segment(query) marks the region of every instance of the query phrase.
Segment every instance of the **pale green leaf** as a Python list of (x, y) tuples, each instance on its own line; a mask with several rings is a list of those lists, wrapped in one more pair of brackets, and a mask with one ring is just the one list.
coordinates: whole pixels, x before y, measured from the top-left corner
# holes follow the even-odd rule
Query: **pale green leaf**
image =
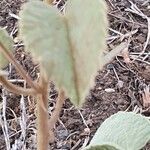
[[(0, 28), (0, 43), (1, 47), (7, 49), (8, 51), (12, 51), (13, 49), (13, 39), (10, 37), (5, 29)], [(2, 53), (0, 50), (0, 68), (2, 68), (6, 66), (8, 62), (8, 61)]]
[(97, 150), (101, 150), (101, 146), (104, 145), (109, 145), (115, 147), (116, 149), (123, 150), (138, 150), (142, 148), (150, 139), (150, 121), (145, 117), (139, 114), (136, 114), (132, 112), (118, 112), (117, 114), (113, 115), (104, 121), (95, 134), (89, 145), (86, 149), (89, 150), (95, 150), (91, 147), (97, 147)]
[[(79, 105), (82, 103), (88, 88), (90, 84), (89, 83), (93, 74), (95, 74), (99, 66), (99, 58), (101, 60), (102, 52), (105, 48), (106, 27), (107, 27), (106, 15), (106, 11), (103, 3), (95, 0), (91, 1), (93, 5), (92, 4), (93, 9), (89, 8), (88, 18), (84, 19), (78, 25), (78, 32), (79, 36), (75, 35), (73, 39), (74, 29), (72, 25), (70, 15), (76, 14), (76, 18), (78, 16), (80, 21), (81, 18), (77, 12), (79, 12), (85, 16), (84, 8), (82, 8), (75, 10), (76, 5), (82, 4), (82, 1), (77, 1), (77, 3), (72, 0), (68, 2), (67, 8), (66, 17), (62, 16), (51, 6), (49, 6), (42, 2), (36, 1), (29, 2), (25, 4), (20, 14), (21, 19), (19, 23), (21, 36), (25, 44), (26, 50), (32, 53), (33, 57), (38, 61), (45, 70), (48, 76), (55, 81), (56, 81), (56, 85), (60, 88), (64, 87), (67, 93), (71, 100), (75, 105)], [(88, 0), (84, 4), (86, 9), (91, 6)], [(78, 38), (76, 45), (73, 45), (75, 38)], [(73, 11), (68, 10), (69, 6)], [(69, 3), (72, 1), (73, 5)], [(92, 26), (90, 24), (92, 20)], [(77, 31), (77, 25), (75, 29)], [(82, 30), (83, 27), (86, 30)], [(81, 41), (81, 36), (83, 38)]]
[(90, 146), (90, 148), (86, 150), (120, 150), (112, 146), (108, 145), (102, 145), (100, 146)]
[(78, 100), (77, 104), (81, 104), (85, 98), (85, 97), (91, 86), (91, 83), (93, 83), (95, 75), (96, 75), (97, 71), (103, 63), (103, 52), (106, 48), (106, 40), (108, 23), (107, 20), (107, 12), (106, 5), (104, 0), (68, 0), (68, 2), (66, 8), (66, 20), (68, 28), (69, 37), (71, 49), (71, 54), (73, 58), (73, 62), (75, 75), (75, 82), (78, 95)]
[(21, 19), (19, 23), (20, 30), (20, 34), (23, 40), (25, 45), (25, 49), (28, 50), (36, 61), (40, 62), (41, 66), (41, 70), (44, 71), (44, 68), (49, 78), (56, 81), (56, 86), (60, 88), (65, 87), (67, 90), (67, 95), (73, 99), (77, 99), (76, 94), (77, 96), (76, 91), (74, 85), (72, 67), (72, 63), (71, 58), (69, 54), (70, 48), (69, 49), (68, 37), (66, 29), (66, 27), (64, 19), (56, 10), (56, 9), (42, 2), (36, 1), (31, 1), (33, 2), (29, 2), (24, 5), (20, 14)]

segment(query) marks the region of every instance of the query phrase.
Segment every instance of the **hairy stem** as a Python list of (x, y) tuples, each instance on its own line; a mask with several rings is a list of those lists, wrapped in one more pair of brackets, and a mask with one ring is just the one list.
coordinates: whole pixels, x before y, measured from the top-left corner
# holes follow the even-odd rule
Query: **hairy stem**
[(34, 96), (38, 93), (33, 89), (27, 89), (20, 87), (17, 86), (9, 82), (5, 77), (1, 76), (0, 77), (0, 81), (5, 88), (9, 91), (19, 95), (22, 95), (20, 94), (27, 96), (28, 95), (32, 95)]
[(7, 60), (13, 64), (18, 72), (27, 82), (32, 88), (38, 91), (41, 91), (39, 90), (40, 88), (37, 83), (36, 85), (32, 80), (27, 74), (27, 73), (22, 67), (18, 62), (17, 64), (17, 62), (12, 54), (13, 53), (10, 53), (0, 42), (0, 50), (4, 55), (7, 59)]
[(40, 82), (42, 89), (42, 93), (38, 95), (37, 104), (37, 150), (48, 150), (49, 138), (49, 133), (48, 116), (48, 81), (47, 81), (42, 78), (41, 77)]
[(65, 98), (65, 94), (63, 90), (61, 90), (59, 94), (59, 96), (57, 100), (54, 112), (53, 112), (51, 117), (49, 121), (50, 129), (50, 142), (53, 142), (54, 140), (54, 135), (52, 129), (53, 131), (53, 128), (57, 121), (59, 117), (60, 113), (62, 109), (63, 103), (64, 105)]

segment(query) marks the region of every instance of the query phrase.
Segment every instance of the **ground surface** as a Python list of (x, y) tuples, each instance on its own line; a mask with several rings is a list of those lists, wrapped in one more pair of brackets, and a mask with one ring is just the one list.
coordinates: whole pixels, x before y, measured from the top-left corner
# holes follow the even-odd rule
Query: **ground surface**
[[(101, 71), (99, 71), (97, 76), (95, 79), (95, 87), (90, 91), (85, 104), (80, 110), (75, 109), (73, 105), (67, 100), (64, 106), (59, 120), (55, 129), (56, 138), (55, 143), (51, 145), (52, 149), (57, 150), (77, 150), (90, 141), (96, 130), (103, 121), (111, 115), (119, 111), (131, 111), (136, 110), (147, 116), (150, 116), (150, 106), (145, 103), (148, 101), (144, 96), (145, 94), (149, 95), (150, 71), (150, 58), (149, 54), (150, 44), (148, 40), (148, 24), (145, 18), (150, 16), (150, 1), (138, 0), (132, 0), (132, 2), (125, 0), (107, 0), (109, 8), (108, 16), (110, 23), (108, 42), (108, 49), (111, 50), (117, 45), (126, 40), (130, 41), (127, 50), (118, 56)], [(26, 139), (19, 137), (22, 130), (19, 123), (20, 115), (20, 103), (21, 97), (4, 91), (3, 87), (1, 87), (1, 100), (0, 109), (2, 109), (2, 99), (6, 98), (7, 106), (6, 117), (8, 125), (9, 142), (15, 147), (18, 140), (18, 150), (22, 149), (21, 146), (26, 144), (26, 149), (36, 149), (36, 139), (35, 117), (34, 113), (35, 111), (34, 100), (30, 97), (26, 97), (22, 98), (26, 101), (26, 111), (27, 109), (26, 118)], [(38, 76), (38, 65), (33, 63), (30, 55), (24, 52), (22, 43), (17, 40), (17, 18), (15, 18), (13, 14), (18, 14), (21, 4), (26, 0), (0, 0), (0, 26), (6, 28), (9, 33), (14, 39), (15, 44), (14, 46), (15, 50), (14, 55), (31, 76), (35, 80)], [(23, 86), (24, 82), (15, 71), (14, 67), (11, 64), (4, 69), (9, 70), (9, 79), (14, 82)], [(57, 92), (53, 84), (50, 85), (49, 106), (50, 113), (53, 109), (57, 96)], [(4, 135), (2, 128), (0, 128), (0, 149), (6, 149)], [(143, 14), (138, 13), (136, 14), (135, 10), (130, 11), (135, 4)], [(142, 150), (150, 150), (150, 145), (148, 145)], [(62, 4), (59, 4), (58, 7), (61, 8)]]

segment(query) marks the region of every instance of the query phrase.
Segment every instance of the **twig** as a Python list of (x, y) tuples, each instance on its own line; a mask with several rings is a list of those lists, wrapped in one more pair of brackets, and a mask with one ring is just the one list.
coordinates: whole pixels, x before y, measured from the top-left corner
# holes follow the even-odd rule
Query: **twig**
[(102, 66), (99, 67), (102, 67), (108, 63), (118, 54), (128, 46), (128, 42), (124, 42), (119, 45), (115, 47), (117, 48), (115, 48), (107, 54), (104, 56), (104, 64), (103, 62)]
[(6, 99), (5, 92), (3, 89), (2, 99), (3, 97), (3, 120), (0, 115), (0, 121), (2, 124), (2, 128), (5, 139), (6, 145), (6, 149), (9, 150), (10, 150), (10, 141), (9, 137), (8, 128), (6, 116)]
[(147, 20), (148, 25), (147, 29), (148, 28), (147, 38), (143, 49), (140, 55), (142, 55), (145, 51), (148, 45), (148, 43), (150, 39), (150, 18), (143, 13), (132, 1), (129, 1), (131, 5), (131, 8), (127, 8), (126, 11), (128, 11), (137, 15), (141, 17), (142, 17), (142, 18)]
[(120, 80), (116, 70), (114, 66), (113, 65), (113, 70), (116, 77), (119, 82)]
[(58, 118), (58, 122), (63, 126), (66, 131), (67, 131), (67, 129), (63, 122), (59, 119)]
[(12, 83), (24, 83), (26, 81), (22, 79), (9, 79), (8, 81)]
[[(131, 23), (133, 23), (131, 20), (125, 18), (118, 15), (119, 16), (112, 14), (114, 13), (109, 13), (108, 11), (108, 15), (109, 15), (116, 18), (121, 20), (124, 21)], [(142, 27), (148, 27), (143, 23), (133, 22), (135, 23), (133, 24), (142, 25)]]
[(51, 130), (50, 133), (50, 142), (53, 142), (54, 140), (54, 136), (52, 130), (59, 117), (61, 110), (65, 100), (65, 92), (62, 90), (61, 90), (58, 98), (56, 104), (54, 112), (53, 112), (51, 117), (49, 121), (50, 129)]
[(72, 150), (78, 149), (77, 148), (77, 147), (81, 142), (83, 140), (79, 139), (76, 143), (71, 149)]
[(77, 109), (81, 117), (83, 122), (87, 129), (88, 128), (89, 129), (88, 125), (87, 125), (86, 121), (83, 116), (80, 110), (78, 109)]
[(111, 0), (106, 1), (109, 3), (108, 6), (110, 5), (110, 6), (112, 10), (116, 9), (114, 5)]
[(20, 142), (21, 140), (23, 145), (22, 146), (23, 148), (21, 149), (25, 150), (26, 148), (26, 142), (25, 144), (26, 136), (27, 122), (27, 121), (26, 106), (25, 108), (24, 96), (23, 95), (21, 96), (20, 107), (22, 110), (20, 122), (21, 131), (22, 131), (20, 138)]
[(150, 51), (143, 59), (143, 60), (147, 59), (150, 55)]
[[(22, 137), (25, 142), (26, 133), (27, 123), (27, 116), (26, 111), (25, 100), (23, 95), (21, 95), (20, 105), (21, 111), (22, 109), (21, 113), (21, 117), (20, 124), (22, 131)], [(26, 83), (24, 83), (24, 88), (26, 88)]]
[(120, 32), (114, 29), (110, 28), (109, 29), (110, 31), (115, 33), (116, 34), (117, 34), (121, 36), (122, 36), (125, 35)]
[[(55, 7), (59, 9), (59, 12), (63, 12), (61, 13), (65, 14), (65, 8), (66, 4), (65, 1), (60, 0), (58, 1), (59, 0), (54, 0), (53, 3)], [(59, 7), (60, 3), (62, 5), (63, 6)], [(63, 3), (62, 4), (62, 2), (63, 2)]]
[(68, 137), (64, 140), (67, 140), (72, 136), (79, 133), (79, 131), (76, 131), (72, 133), (68, 135)]
[(84, 149), (87, 145), (90, 139), (90, 137), (88, 135), (85, 139), (83, 144), (81, 148), (80, 149), (80, 150)]
[(147, 5), (145, 4), (149, 3), (149, 0), (144, 0), (142, 6)]
[(21, 115), (21, 117), (19, 119), (21, 130), (20, 129), (21, 133), (21, 134), (18, 139), (16, 139), (14, 144), (12, 145), (12, 149), (10, 150), (18, 150), (16, 149), (26, 150), (26, 145), (25, 141), (26, 137), (27, 121), (26, 109), (25, 106), (24, 97), (22, 94), (20, 101)]
[(13, 92), (13, 93), (21, 95), (22, 94), (26, 96), (27, 95), (34, 95), (34, 96), (38, 93), (33, 89), (27, 89), (20, 87), (17, 86), (9, 82), (5, 77), (1, 76), (0, 77), (0, 81), (5, 88), (11, 92)]
[(22, 19), (17, 15), (15, 14), (10, 12), (9, 14), (11, 17), (16, 19), (18, 20)]
[(146, 64), (150, 65), (150, 62), (142, 60), (143, 59), (139, 59), (139, 57), (136, 57), (136, 58), (132, 55), (130, 55), (131, 59), (134, 59), (131, 61), (136, 61), (134, 60), (142, 62)]

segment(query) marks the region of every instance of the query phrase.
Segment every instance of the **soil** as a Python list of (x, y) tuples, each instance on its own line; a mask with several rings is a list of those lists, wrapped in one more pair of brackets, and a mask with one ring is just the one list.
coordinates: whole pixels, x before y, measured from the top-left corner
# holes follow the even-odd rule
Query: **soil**
[[(64, 105), (58, 122), (55, 128), (55, 133), (56, 137), (55, 141), (51, 146), (53, 150), (79, 150), (85, 144), (89, 143), (95, 132), (104, 120), (113, 114), (119, 111), (137, 111), (150, 118), (150, 105), (145, 105), (143, 98), (144, 89), (150, 85), (150, 54), (149, 56), (150, 43), (147, 43), (147, 48), (143, 51), (145, 43), (147, 39), (148, 29), (147, 20), (138, 14), (131, 13), (128, 9), (134, 4), (148, 17), (150, 17), (150, 1), (138, 0), (132, 0), (131, 2), (127, 0), (106, 0), (109, 7), (108, 16), (110, 24), (108, 40), (107, 40), (109, 52), (117, 45), (126, 40), (130, 40), (128, 50), (118, 56), (109, 64), (104, 67), (103, 70), (99, 71), (95, 79), (95, 86), (90, 90), (85, 102), (84, 106), (80, 109), (75, 108), (68, 99), (66, 101)], [(18, 61), (34, 80), (38, 78), (38, 64), (34, 64), (30, 55), (24, 51), (23, 44), (17, 40), (17, 34), (18, 30), (17, 19), (10, 14), (16, 14), (17, 16), (21, 6), (26, 0), (1, 0), (0, 5), (0, 27), (4, 27), (13, 38), (15, 43), (14, 46), (14, 55)], [(1, 96), (0, 107), (2, 103), (3, 96), (7, 97), (7, 106), (6, 117), (8, 125), (8, 132), (10, 139), (11, 147), (19, 137), (21, 129), (19, 124), (20, 112), (20, 101), (21, 97), (7, 92), (6, 95), (2, 95), (4, 89), (3, 87), (0, 88)], [(25, 149), (32, 150), (36, 149), (36, 139), (35, 110), (35, 103), (33, 97), (23, 97), (26, 102), (27, 120), (26, 124), (27, 128), (26, 133), (26, 139), (23, 144), (27, 146)], [(10, 64), (4, 69), (9, 71), (9, 79), (13, 81), (16, 84), (23, 86), (24, 80), (23, 82), (13, 66)], [(49, 112), (53, 111), (55, 103), (58, 93), (53, 83), (50, 83), (49, 104)], [(6, 146), (3, 132), (0, 126), (0, 149), (5, 150)], [(150, 144), (147, 144), (143, 150), (150, 150)], [(64, 1), (57, 5), (59, 9), (64, 5)], [(23, 149), (21, 146), (18, 150)]]

